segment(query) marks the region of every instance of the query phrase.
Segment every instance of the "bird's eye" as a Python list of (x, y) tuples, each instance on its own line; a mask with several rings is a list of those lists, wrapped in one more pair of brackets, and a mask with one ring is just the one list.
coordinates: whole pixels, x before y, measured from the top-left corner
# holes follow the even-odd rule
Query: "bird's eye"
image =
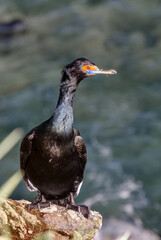
[(87, 65), (86, 69), (90, 70), (90, 67), (88, 66)]

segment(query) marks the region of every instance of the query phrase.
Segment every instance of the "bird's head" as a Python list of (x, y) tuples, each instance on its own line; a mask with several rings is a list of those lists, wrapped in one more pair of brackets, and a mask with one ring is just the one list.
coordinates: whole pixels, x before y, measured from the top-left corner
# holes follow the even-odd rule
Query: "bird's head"
[(63, 76), (71, 80), (72, 81), (77, 84), (84, 79), (84, 78), (93, 76), (99, 74), (114, 74), (118, 73), (113, 69), (109, 70), (103, 70), (99, 68), (92, 62), (85, 58), (79, 58), (77, 59), (71, 63), (67, 65), (66, 66), (63, 71), (63, 75), (64, 74), (67, 76)]

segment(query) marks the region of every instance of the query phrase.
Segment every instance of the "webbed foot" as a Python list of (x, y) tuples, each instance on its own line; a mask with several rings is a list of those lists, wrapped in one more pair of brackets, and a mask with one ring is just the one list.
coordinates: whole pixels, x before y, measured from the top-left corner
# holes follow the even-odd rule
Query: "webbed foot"
[(68, 205), (67, 208), (68, 209), (76, 211), (80, 213), (86, 218), (88, 219), (90, 214), (90, 208), (88, 206), (82, 205)]
[(33, 209), (41, 211), (39, 210), (42, 208), (46, 208), (51, 206), (51, 202), (47, 201), (46, 202), (42, 202), (36, 203), (37, 204), (32, 203), (28, 205), (28, 210), (33, 210)]
[(44, 195), (39, 192), (38, 193), (38, 194), (31, 204), (28, 205), (28, 210), (37, 209), (35, 210), (40, 210), (41, 208), (45, 208), (50, 206), (51, 204), (51, 202), (47, 200), (46, 199)]

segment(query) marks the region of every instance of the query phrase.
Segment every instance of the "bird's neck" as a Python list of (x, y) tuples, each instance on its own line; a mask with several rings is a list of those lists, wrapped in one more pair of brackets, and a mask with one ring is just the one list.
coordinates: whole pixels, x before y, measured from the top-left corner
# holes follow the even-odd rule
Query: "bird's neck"
[(70, 81), (62, 81), (60, 85), (60, 92), (58, 102), (55, 110), (53, 115), (52, 122), (52, 127), (53, 131), (58, 133), (59, 134), (68, 135), (72, 134), (73, 130), (73, 108), (72, 103), (73, 105), (73, 99), (75, 95), (76, 87), (77, 86), (73, 84), (72, 85)]

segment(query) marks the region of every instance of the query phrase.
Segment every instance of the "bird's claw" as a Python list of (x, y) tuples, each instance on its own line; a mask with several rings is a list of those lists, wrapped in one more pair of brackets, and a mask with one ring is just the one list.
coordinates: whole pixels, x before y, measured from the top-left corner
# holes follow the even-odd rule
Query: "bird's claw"
[(33, 209), (41, 211), (40, 210), (40, 209), (50, 207), (51, 206), (51, 202), (47, 201), (48, 202), (40, 202), (36, 204), (31, 203), (31, 204), (28, 205), (28, 210), (33, 210)]
[(69, 210), (73, 210), (76, 211), (80, 213), (86, 218), (88, 219), (90, 215), (90, 210), (88, 206), (82, 205), (67, 205), (67, 207), (65, 207)]

